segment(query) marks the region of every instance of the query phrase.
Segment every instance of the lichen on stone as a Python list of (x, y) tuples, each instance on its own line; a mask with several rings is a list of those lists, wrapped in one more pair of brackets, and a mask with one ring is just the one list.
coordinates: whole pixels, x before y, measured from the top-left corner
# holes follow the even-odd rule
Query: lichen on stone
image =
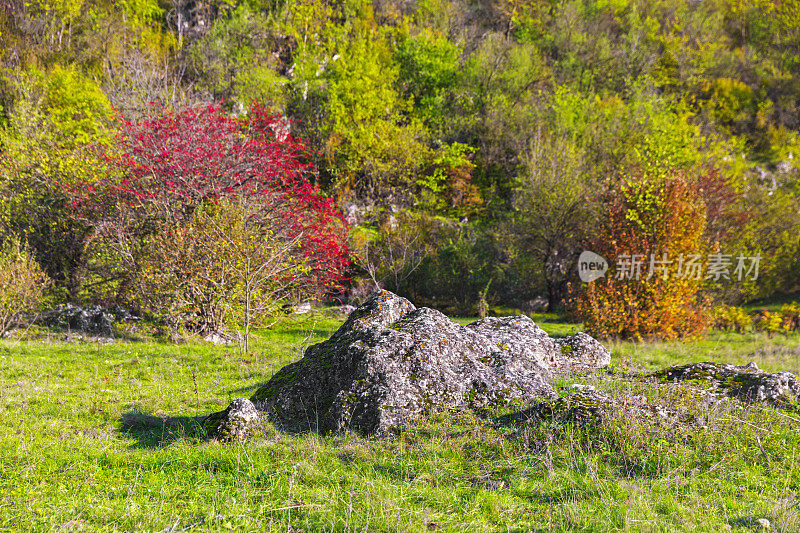
[(434, 411), (455, 408), (478, 408), (518, 400), (526, 401), (556, 395), (548, 380), (550, 375), (559, 372), (563, 358), (556, 342), (526, 316), (485, 319), (466, 326), (460, 326), (435, 309), (415, 308), (410, 301), (383, 290), (354, 310), (342, 326), (327, 340), (308, 348), (301, 360), (285, 367), (252, 396), (256, 408), (267, 412), (277, 424), (291, 430), (337, 431), (352, 430), (365, 435), (382, 434), (394, 427), (408, 425)]
[(228, 407), (223, 411), (209, 415), (203, 422), (203, 426), (209, 436), (221, 441), (241, 441), (251, 436), (259, 429), (261, 422), (261, 415), (250, 400), (242, 398), (235, 398)]
[(788, 406), (796, 403), (800, 395), (800, 380), (794, 375), (788, 372), (768, 373), (760, 370), (754, 362), (744, 366), (712, 362), (699, 362), (689, 364), (672, 366), (654, 373), (653, 377), (665, 382), (687, 382), (711, 389), (745, 401), (759, 401), (781, 406)]

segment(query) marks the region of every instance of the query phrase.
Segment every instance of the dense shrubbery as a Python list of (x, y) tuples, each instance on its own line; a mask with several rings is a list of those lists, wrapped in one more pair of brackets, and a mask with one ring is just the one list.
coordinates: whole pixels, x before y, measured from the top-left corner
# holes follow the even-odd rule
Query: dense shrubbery
[(705, 305), (698, 295), (703, 279), (691, 273), (679, 273), (674, 264), (679, 258), (699, 255), (704, 249), (703, 235), (706, 224), (705, 206), (697, 194), (689, 177), (682, 173), (670, 170), (662, 172), (647, 172), (623, 178), (611, 187), (605, 198), (607, 213), (601, 220), (597, 238), (591, 242), (590, 249), (617, 264), (607, 276), (577, 288), (571, 303), (571, 311), (578, 319), (583, 320), (588, 331), (599, 336), (642, 337), (658, 336), (671, 337), (698, 334), (705, 328)]
[(780, 309), (780, 313), (783, 319), (783, 323), (787, 330), (792, 331), (800, 330), (800, 304), (796, 303), (784, 304)]
[(789, 331), (781, 313), (774, 311), (764, 310), (757, 313), (754, 318), (753, 324), (755, 330), (769, 333), (770, 335), (778, 333), (786, 333)]
[(255, 105), (244, 118), (229, 117), (217, 106), (202, 106), (176, 112), (164, 112), (136, 122), (121, 120), (116, 140), (101, 156), (110, 171), (105, 181), (78, 183), (71, 191), (74, 206), (87, 226), (93, 228), (95, 273), (108, 285), (109, 298), (125, 300), (170, 322), (199, 331), (215, 331), (232, 323), (242, 324), (246, 332), (257, 318), (274, 313), (288, 297), (313, 298), (341, 289), (347, 263), (346, 226), (332, 203), (307, 181), (308, 164), (303, 161), (305, 147), (281, 133), (279, 120)]
[[(251, 102), (258, 100), (272, 136), (291, 132), (309, 144), (297, 161), (315, 173), (300, 173), (339, 204), (394, 216), (355, 219), (355, 285), (384, 286), (449, 310), (472, 313), (481, 299), (519, 306), (541, 295), (559, 309), (569, 282), (576, 283), (575, 260), (584, 245), (612, 235), (598, 223), (606, 214), (609, 177), (667, 168), (699, 177), (691, 184), (705, 203), (704, 243), (710, 251), (762, 256), (760, 277), (677, 290), (673, 307), (693, 290), (727, 305), (798, 288), (800, 209), (797, 180), (800, 143), (797, 2), (691, 2), (687, 0), (562, 1), (519, 4), (438, 0), (430, 2), (297, 0), (292, 2), (224, 1), (167, 5), (150, 0), (71, 0), (52, 5), (11, 0), (0, 15), (0, 164), (2, 233), (24, 239), (54, 284), (53, 293), (60, 300), (112, 300), (133, 295), (130, 277), (138, 250), (114, 245), (120, 234), (152, 235), (167, 216), (185, 224), (205, 195), (247, 195), (235, 175), (232, 184), (195, 183), (148, 178), (147, 170), (165, 171), (172, 164), (201, 171), (200, 160), (237, 165), (236, 157), (217, 157), (221, 144), (199, 142), (218, 125), (223, 132), (255, 126)], [(329, 214), (301, 231), (310, 279), (326, 271), (342, 275), (340, 224), (327, 224), (332, 206), (316, 209), (312, 186), (272, 182), (280, 202), (287, 187), (302, 200), (288, 211)], [(72, 211), (70, 194), (78, 183), (106, 195), (93, 214)], [(159, 128), (160, 150), (169, 151), (173, 162), (135, 153), (149, 128)], [(606, 324), (616, 334), (657, 333), (640, 315), (630, 326)], [(114, 138), (113, 108), (129, 119), (121, 137)], [(645, 298), (654, 302), (674, 293), (667, 283)], [(215, 123), (200, 111), (222, 100)], [(292, 148), (273, 136), (273, 156)], [(665, 322), (664, 335), (674, 335), (678, 315)], [(148, 209), (113, 210), (112, 206), (143, 204)], [(194, 127), (184, 127), (191, 113), (198, 116)]]
[(717, 306), (710, 310), (711, 321), (710, 325), (716, 330), (742, 333), (751, 329), (771, 334), (782, 333), (788, 333), (800, 330), (800, 305), (796, 303), (782, 305), (778, 310), (763, 309), (749, 313), (740, 307), (732, 306)]
[(10, 238), (4, 245), (0, 253), (0, 336), (4, 336), (8, 331), (17, 324), (23, 313), (35, 313), (42, 302), (46, 286), (46, 276), (31, 255), (20, 243), (16, 238)]
[(276, 229), (258, 222), (247, 208), (225, 201), (198, 206), (189, 220), (181, 224), (165, 225), (157, 232), (146, 238), (138, 259), (138, 269), (135, 274), (136, 302), (151, 315), (162, 317), (175, 327), (185, 327), (197, 332), (211, 333), (230, 328), (243, 331), (246, 343), (251, 326), (263, 325), (282, 311), (282, 306), (301, 296), (306, 298), (314, 294), (307, 282), (312, 267), (302, 249), (302, 236), (287, 238)]
[(717, 306), (710, 310), (710, 324), (712, 328), (722, 331), (728, 331), (742, 333), (749, 330), (753, 325), (753, 319), (747, 312), (740, 308), (735, 306)]

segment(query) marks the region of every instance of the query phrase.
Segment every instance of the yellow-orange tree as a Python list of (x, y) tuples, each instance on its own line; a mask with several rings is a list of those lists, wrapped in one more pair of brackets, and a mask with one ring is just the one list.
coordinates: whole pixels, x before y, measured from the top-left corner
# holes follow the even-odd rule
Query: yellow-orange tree
[[(705, 305), (697, 295), (706, 273), (688, 268), (693, 257), (701, 266), (705, 258), (704, 231), (706, 227), (706, 207), (695, 181), (682, 171), (658, 171), (654, 170), (625, 176), (609, 187), (604, 199), (607, 210), (589, 244), (590, 249), (604, 257), (609, 263), (609, 271), (605, 277), (573, 288), (570, 307), (575, 317), (583, 321), (588, 332), (597, 336), (635, 338), (652, 337), (671, 338), (697, 334), (704, 328), (706, 319)], [(639, 269), (634, 265), (640, 260)]]

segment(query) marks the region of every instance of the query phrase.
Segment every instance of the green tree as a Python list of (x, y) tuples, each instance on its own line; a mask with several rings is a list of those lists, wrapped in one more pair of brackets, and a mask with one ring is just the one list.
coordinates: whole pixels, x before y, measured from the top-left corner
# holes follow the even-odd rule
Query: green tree
[(565, 294), (567, 283), (573, 276), (575, 260), (596, 216), (592, 193), (592, 183), (587, 180), (586, 158), (576, 147), (563, 138), (552, 137), (540, 131), (532, 141), (524, 156), (525, 174), (521, 176), (519, 187), (515, 194), (513, 214), (508, 224), (508, 231), (511, 236), (510, 248), (515, 258), (514, 265), (533, 278), (527, 282), (530, 297), (542, 293), (546, 294), (551, 309), (557, 308)]
[(427, 126), (435, 131), (441, 131), (443, 125), (447, 120), (447, 115), (452, 112), (454, 93), (460, 71), (460, 57), (463, 52), (460, 46), (450, 41), (447, 37), (427, 29), (423, 29), (418, 34), (406, 36), (399, 44), (397, 50), (397, 58), (399, 65), (399, 73), (398, 80), (404, 95), (413, 98), (413, 111)]
[(91, 231), (76, 218), (70, 204), (69, 189), (79, 183), (93, 183), (107, 171), (106, 165), (87, 148), (90, 144), (110, 142), (108, 127), (111, 110), (107, 100), (96, 85), (72, 69), (56, 68), (46, 74), (34, 71), (19, 82), (21, 94), (14, 107), (8, 124), (0, 133), (1, 154), (0, 177), (2, 181), (2, 230), (5, 235), (15, 235), (28, 243), (45, 272), (55, 280), (57, 288), (72, 300), (78, 297), (86, 264), (84, 254)]

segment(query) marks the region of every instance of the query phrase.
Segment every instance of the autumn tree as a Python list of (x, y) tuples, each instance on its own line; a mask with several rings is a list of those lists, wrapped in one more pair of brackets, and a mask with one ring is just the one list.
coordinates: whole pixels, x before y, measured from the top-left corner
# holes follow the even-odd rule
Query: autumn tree
[(704, 254), (707, 250), (703, 237), (706, 224), (706, 208), (690, 177), (678, 170), (659, 171), (639, 171), (622, 177), (608, 188), (604, 202), (606, 214), (600, 221), (594, 237), (588, 241), (587, 248), (609, 261), (610, 270), (605, 277), (578, 286), (570, 305), (575, 317), (584, 322), (588, 332), (597, 336), (633, 338), (657, 337), (670, 338), (698, 334), (705, 327), (705, 317), (699, 291), (705, 281)]
[[(246, 115), (237, 117), (228, 116), (220, 106), (212, 104), (175, 111), (166, 111), (137, 122), (121, 119), (114, 148), (104, 156), (117, 177), (109, 182), (75, 189), (75, 204), (119, 262), (124, 265), (120, 288), (131, 287), (147, 256), (148, 244), (154, 239), (189, 239), (188, 248), (194, 246), (195, 235), (180, 236), (193, 226), (198, 233), (208, 232), (208, 220), (198, 217), (199, 210), (225, 202), (247, 207), (246, 225), (269, 236), (269, 243), (292, 243), (293, 254), (303, 266), (303, 275), (292, 283), (306, 297), (319, 296), (340, 287), (347, 262), (346, 227), (333, 202), (322, 195), (306, 178), (312, 170), (305, 160), (305, 146), (287, 135), (280, 120), (258, 105), (252, 107)], [(216, 307), (201, 318), (202, 328), (220, 324), (222, 320)], [(219, 255), (233, 253), (220, 248)], [(171, 264), (183, 262), (177, 258)]]

